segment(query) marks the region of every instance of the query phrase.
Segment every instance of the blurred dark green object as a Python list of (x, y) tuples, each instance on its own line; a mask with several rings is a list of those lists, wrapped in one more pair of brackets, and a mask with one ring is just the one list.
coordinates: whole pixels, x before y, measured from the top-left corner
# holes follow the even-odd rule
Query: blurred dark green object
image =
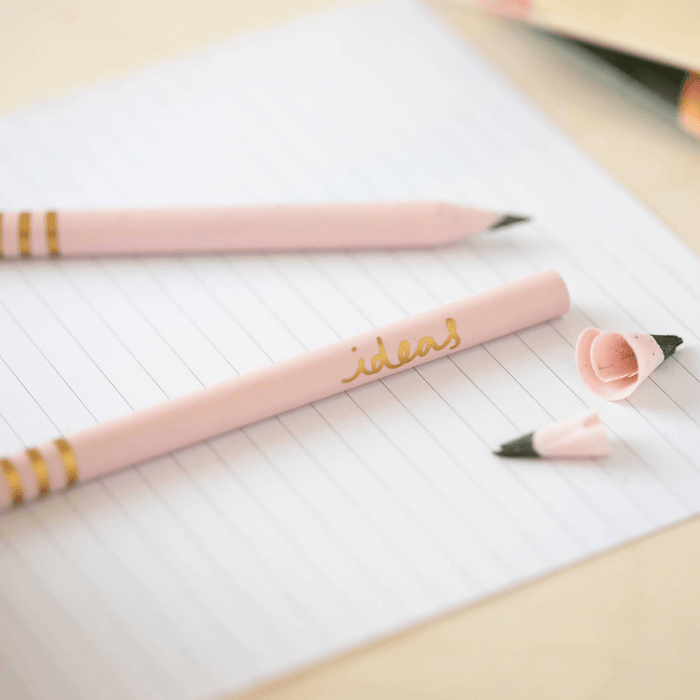
[(640, 84), (646, 87), (664, 99), (674, 104), (678, 104), (679, 99), (683, 85), (688, 75), (684, 70), (665, 64), (577, 40), (573, 42), (589, 52), (601, 58)]

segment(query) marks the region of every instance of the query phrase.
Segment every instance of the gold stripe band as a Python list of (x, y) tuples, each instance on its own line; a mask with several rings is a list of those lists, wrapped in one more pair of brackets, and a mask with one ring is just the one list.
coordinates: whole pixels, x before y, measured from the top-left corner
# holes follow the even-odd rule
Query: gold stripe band
[(13, 463), (7, 459), (2, 459), (0, 462), (0, 467), (1, 467), (10, 489), (12, 502), (15, 505), (20, 505), (24, 499), (24, 493), (20, 477)]
[(50, 484), (48, 470), (46, 463), (40, 452), (36, 449), (33, 448), (26, 451), (37, 478), (38, 494), (41, 497), (47, 495), (50, 490)]
[(66, 486), (69, 487), (74, 485), (77, 481), (79, 476), (77, 462), (74, 451), (66, 440), (61, 438), (54, 441), (63, 462), (66, 474)]
[(30, 242), (31, 226), (31, 214), (27, 212), (22, 212), (19, 216), (19, 251), (21, 256), (26, 258), (31, 256)]
[(60, 255), (58, 240), (57, 221), (57, 216), (56, 212), (46, 212), (46, 236), (48, 252), (51, 257), (56, 257)]

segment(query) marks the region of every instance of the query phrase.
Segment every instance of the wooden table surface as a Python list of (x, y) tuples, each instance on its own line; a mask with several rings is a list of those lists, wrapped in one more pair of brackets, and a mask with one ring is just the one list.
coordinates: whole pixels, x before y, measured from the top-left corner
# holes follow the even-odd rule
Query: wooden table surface
[[(685, 523), (389, 639), (374, 644), (245, 694), (246, 700), (417, 700), (477, 699), (598, 700), (697, 700), (700, 688), (700, 518)], [(529, 29), (435, 2), (432, 6), (566, 131), (700, 253), (700, 144), (676, 129), (670, 109), (648, 104), (638, 90), (620, 90), (610, 73), (561, 41)], [(187, 54), (242, 32), (267, 26), (342, 0), (123, 0), (5, 0), (0, 7), (0, 115), (33, 102), (86, 88), (104, 79), (129, 74), (150, 63)]]

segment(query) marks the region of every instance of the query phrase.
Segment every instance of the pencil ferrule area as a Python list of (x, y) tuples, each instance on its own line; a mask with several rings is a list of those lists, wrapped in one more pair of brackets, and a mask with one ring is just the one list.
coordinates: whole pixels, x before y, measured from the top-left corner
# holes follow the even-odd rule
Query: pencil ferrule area
[[(55, 464), (56, 454), (48, 458), (37, 448), (28, 448), (24, 455), (19, 455), (10, 459), (6, 458), (0, 459), (0, 467), (9, 488), (11, 503), (17, 507), (25, 501), (26, 495), (23, 479), (27, 474), (25, 470), (27, 462), (33, 472), (37, 484), (36, 497), (46, 497), (51, 490), (50, 473), (49, 466), (52, 458)], [(78, 466), (74, 451), (66, 439), (60, 438), (53, 442), (65, 474), (65, 488), (71, 487), (78, 482)]]
[(64, 466), (66, 477), (66, 487), (70, 487), (76, 484), (79, 477), (79, 474), (77, 462), (74, 452), (69, 443), (63, 437), (54, 441), (54, 444), (57, 448)]
[[(32, 212), (8, 213), (0, 212), (0, 258), (7, 257), (18, 257), (26, 259), (37, 256), (60, 257), (60, 251), (58, 229), (58, 215), (56, 211), (49, 211), (44, 214), (45, 249), (43, 245), (37, 246), (36, 238), (38, 223), (41, 215)], [(11, 234), (14, 229), (15, 235)]]
[(45, 218), (45, 228), (48, 253), (52, 257), (58, 257), (60, 253), (58, 242), (57, 217), (56, 212), (47, 212)]
[(7, 482), (10, 490), (12, 504), (17, 506), (23, 503), (24, 499), (24, 492), (21, 480), (18, 472), (13, 462), (8, 459), (2, 459), (0, 462), (0, 466)]
[(48, 470), (45, 460), (39, 451), (35, 448), (27, 449), (27, 455), (35, 473), (37, 481), (38, 496), (41, 497), (46, 496), (50, 490), (50, 484)]
[(18, 230), (19, 244), (19, 253), (21, 257), (26, 258), (31, 257), (31, 213), (27, 212), (22, 212), (19, 216)]

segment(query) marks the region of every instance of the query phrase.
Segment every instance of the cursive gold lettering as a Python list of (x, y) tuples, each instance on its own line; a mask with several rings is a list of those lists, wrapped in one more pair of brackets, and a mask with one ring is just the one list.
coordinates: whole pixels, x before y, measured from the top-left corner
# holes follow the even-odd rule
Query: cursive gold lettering
[(373, 374), (373, 372), (368, 372), (364, 365), (364, 359), (361, 358), (359, 361), (357, 370), (354, 375), (350, 378), (342, 380), (343, 383), (348, 383), (356, 379), (361, 373), (368, 374)]
[(398, 352), (399, 366), (407, 363), (414, 359), (415, 355), (411, 355), (410, 344), (408, 341), (404, 340), (399, 343)]
[[(461, 340), (457, 332), (457, 325), (455, 319), (447, 318), (445, 322), (449, 335), (443, 343), (438, 345), (432, 336), (427, 336), (420, 339), (417, 344), (415, 352), (411, 353), (410, 343), (406, 340), (400, 341), (397, 351), (398, 362), (394, 364), (389, 359), (382, 338), (377, 336), (377, 343), (379, 352), (372, 357), (370, 365), (371, 369), (367, 369), (363, 358), (360, 358), (356, 372), (351, 378), (341, 379), (342, 383), (349, 383), (355, 380), (360, 374), (371, 375), (378, 373), (384, 368), (397, 369), (409, 363), (417, 357), (425, 357), (431, 349), (438, 351), (446, 349), (450, 342), (455, 341), (448, 349), (452, 350), (460, 346)], [(351, 351), (355, 352), (357, 348), (353, 347)]]
[(395, 369), (401, 366), (401, 361), (397, 364), (392, 364), (387, 357), (385, 347), (381, 337), (377, 337), (377, 340), (379, 351), (380, 352), (373, 356), (371, 363), (372, 370), (371, 374), (378, 372), (384, 367), (387, 367), (391, 369)]
[(431, 336), (421, 338), (418, 342), (417, 347), (415, 354), (421, 357), (426, 356), (431, 348), (437, 349), (437, 345)]
[(450, 340), (454, 340), (456, 342), (449, 349), (453, 349), (457, 348), (461, 344), (461, 340), (457, 332), (456, 320), (449, 318), (446, 321), (446, 326), (449, 332), (449, 335), (446, 341), (441, 345), (436, 348), (436, 350), (440, 350), (446, 347)]

